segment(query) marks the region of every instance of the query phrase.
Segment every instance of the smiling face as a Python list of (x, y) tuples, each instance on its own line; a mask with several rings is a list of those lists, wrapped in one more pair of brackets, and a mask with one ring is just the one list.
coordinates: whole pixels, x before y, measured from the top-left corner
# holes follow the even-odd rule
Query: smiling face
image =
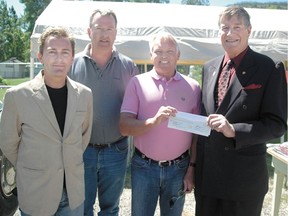
[(166, 35), (162, 36), (160, 35), (153, 40), (151, 47), (151, 59), (153, 63), (156, 72), (160, 75), (164, 77), (168, 80), (172, 77), (174, 76), (176, 68), (177, 62), (178, 61), (180, 56), (180, 52), (176, 41), (171, 35)]
[(225, 15), (220, 18), (219, 22), (220, 32), (221, 42), (224, 49), (230, 58), (234, 58), (247, 48), (248, 44), (248, 40), (251, 32), (251, 25), (246, 25), (244, 18), (240, 16), (234, 15), (230, 17), (226, 15)]

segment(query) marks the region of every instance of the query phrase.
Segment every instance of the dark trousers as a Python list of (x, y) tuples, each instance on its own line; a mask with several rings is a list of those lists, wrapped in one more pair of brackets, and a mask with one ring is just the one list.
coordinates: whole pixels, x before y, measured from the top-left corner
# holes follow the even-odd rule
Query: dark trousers
[(204, 196), (200, 196), (196, 201), (196, 216), (261, 216), (261, 211), (263, 203), (264, 197), (259, 198), (258, 200), (236, 201), (226, 200), (210, 197)]

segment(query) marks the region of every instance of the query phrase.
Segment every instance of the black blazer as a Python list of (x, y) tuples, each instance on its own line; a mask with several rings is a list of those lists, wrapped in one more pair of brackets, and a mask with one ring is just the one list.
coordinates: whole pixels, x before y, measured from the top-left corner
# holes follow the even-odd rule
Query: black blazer
[(287, 130), (287, 86), (284, 65), (280, 62), (276, 63), (266, 56), (255, 52), (249, 48), (238, 68), (235, 76), (231, 83), (223, 101), (219, 108), (215, 108), (214, 92), (220, 67), (223, 60), (223, 56), (211, 60), (203, 66), (202, 77), (202, 114), (207, 115), (215, 113), (224, 115), (230, 123), (234, 126), (236, 133), (235, 139), (225, 137), (224, 135), (213, 130), (209, 137), (199, 137), (197, 148), (196, 191), (196, 196), (200, 194), (228, 200), (247, 200), (262, 196), (268, 191), (268, 173), (266, 163), (266, 147), (265, 143), (270, 140), (282, 136)]

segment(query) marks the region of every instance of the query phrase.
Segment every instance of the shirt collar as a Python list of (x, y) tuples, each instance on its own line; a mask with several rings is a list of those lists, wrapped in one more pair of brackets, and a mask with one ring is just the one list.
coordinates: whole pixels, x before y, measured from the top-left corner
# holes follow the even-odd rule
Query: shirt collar
[[(231, 59), (233, 62), (235, 68), (237, 68), (240, 64), (242, 60), (249, 48), (249, 46), (237, 56)], [(227, 52), (224, 57), (223, 66), (225, 66), (230, 59), (228, 55), (227, 56)]]
[[(84, 49), (84, 56), (85, 56), (91, 59), (90, 50), (91, 50), (91, 46), (92, 46), (90, 42), (89, 45), (88, 43)], [(117, 58), (118, 56), (118, 52), (114, 49), (113, 48), (112, 53), (111, 59)]]
[[(160, 75), (156, 72), (155, 68), (154, 67), (151, 71), (152, 75), (151, 75), (154, 79), (159, 80), (165, 79), (166, 81), (166, 78)], [(180, 80), (181, 78), (181, 74), (177, 71), (176, 70), (175, 75), (169, 80)]]

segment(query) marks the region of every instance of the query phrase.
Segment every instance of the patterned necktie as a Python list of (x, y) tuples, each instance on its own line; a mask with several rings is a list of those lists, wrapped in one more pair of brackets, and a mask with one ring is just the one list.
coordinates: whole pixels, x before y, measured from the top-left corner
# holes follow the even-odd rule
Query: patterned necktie
[(220, 105), (223, 100), (224, 96), (225, 96), (229, 81), (230, 77), (230, 70), (233, 63), (231, 60), (228, 60), (228, 61), (223, 69), (223, 70), (220, 75), (218, 82), (218, 106), (220, 106)]

